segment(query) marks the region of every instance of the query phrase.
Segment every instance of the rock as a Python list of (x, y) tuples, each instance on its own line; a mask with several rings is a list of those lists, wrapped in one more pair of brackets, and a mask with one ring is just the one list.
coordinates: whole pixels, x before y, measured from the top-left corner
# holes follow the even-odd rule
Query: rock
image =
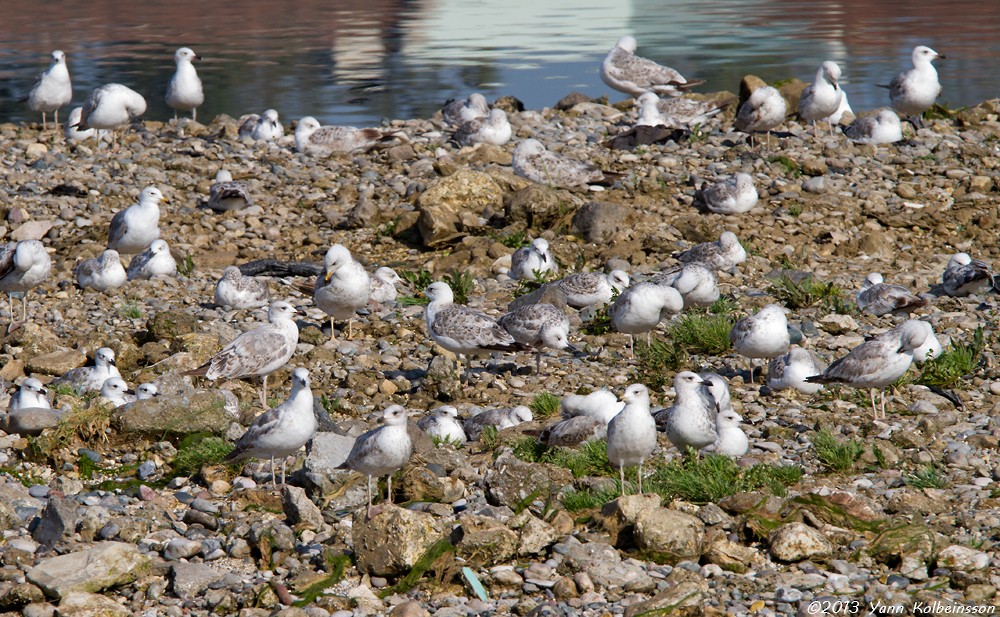
[(609, 534), (612, 544), (616, 546), (625, 546), (634, 544), (633, 535), (636, 518), (643, 510), (659, 508), (662, 500), (658, 494), (653, 494), (623, 496), (603, 505), (601, 512), (601, 524), (605, 532)]
[(625, 588), (652, 589), (654, 586), (652, 580), (643, 568), (631, 562), (623, 562), (619, 551), (610, 545), (599, 542), (582, 543), (573, 536), (568, 536), (566, 540), (553, 546), (553, 551), (564, 556), (566, 565), (574, 572), (585, 572), (594, 584), (606, 589)]
[(309, 499), (303, 487), (285, 486), (281, 493), (283, 510), (290, 524), (294, 526), (302, 526), (309, 529), (320, 530), (324, 525), (323, 517), (319, 507)]
[(357, 510), (353, 519), (353, 538), (358, 570), (377, 576), (394, 576), (408, 572), (431, 545), (442, 537), (442, 532), (437, 527), (435, 519), (431, 514), (404, 509), (391, 504), (380, 505), (381, 511), (369, 519), (365, 507)]
[(505, 219), (507, 223), (524, 223), (531, 229), (545, 230), (553, 228), (561, 219), (567, 215), (567, 203), (572, 204), (568, 192), (537, 184), (531, 183), (521, 189), (509, 194), (504, 200)]
[(72, 369), (85, 365), (87, 360), (86, 355), (75, 350), (59, 350), (39, 355), (33, 357), (26, 362), (25, 369), (30, 373), (36, 373), (44, 375), (61, 375)]
[(753, 567), (757, 567), (762, 565), (767, 561), (760, 552), (753, 548), (730, 540), (723, 535), (718, 534), (710, 541), (706, 541), (704, 552), (704, 558), (706, 562), (719, 565), (724, 570), (732, 572), (742, 573)]
[(94, 593), (80, 592), (72, 592), (63, 598), (58, 605), (58, 614), (62, 617), (128, 617), (133, 614), (130, 609), (109, 597)]
[(76, 530), (79, 503), (74, 499), (52, 495), (48, 498), (48, 502), (40, 517), (39, 523), (32, 532), (32, 538), (41, 545), (52, 547), (66, 535), (72, 535)]
[(554, 108), (560, 111), (567, 111), (579, 103), (590, 102), (592, 99), (588, 96), (580, 92), (574, 91), (560, 99), (555, 105)]
[(543, 520), (536, 517), (526, 509), (507, 522), (509, 527), (518, 532), (517, 555), (524, 556), (542, 554), (561, 534), (551, 525)]
[(226, 574), (207, 564), (183, 563), (176, 563), (171, 566), (171, 587), (174, 593), (181, 599), (188, 599), (196, 597), (207, 589), (212, 584), (224, 578)]
[(609, 242), (621, 233), (630, 229), (636, 218), (635, 211), (626, 205), (594, 201), (585, 204), (573, 215), (572, 226), (574, 232), (582, 236), (588, 243), (604, 243)]
[(149, 332), (149, 338), (154, 341), (163, 340), (172, 341), (185, 335), (202, 332), (203, 328), (200, 320), (193, 314), (180, 310), (168, 310), (157, 312), (147, 323), (147, 328)]
[(439, 475), (424, 466), (410, 466), (406, 470), (400, 485), (404, 498), (408, 501), (429, 501), (443, 503), (452, 503), (461, 498), (465, 490), (465, 485), (459, 479)]
[(186, 538), (174, 538), (167, 542), (164, 547), (163, 554), (164, 558), (170, 561), (176, 561), (193, 557), (201, 551), (203, 545), (199, 541)]
[(4, 340), (5, 347), (20, 347), (19, 359), (26, 362), (37, 356), (50, 353), (63, 347), (60, 338), (49, 329), (30, 320), (9, 334)]
[(979, 570), (985, 569), (990, 565), (991, 559), (989, 554), (978, 550), (958, 545), (950, 545), (939, 552), (937, 558), (938, 566), (962, 571)]
[(700, 555), (705, 535), (704, 523), (695, 516), (680, 511), (657, 507), (638, 511), (635, 520), (635, 535), (636, 545), (650, 557), (659, 563), (673, 563), (684, 560), (697, 560)]
[(409, 600), (411, 601), (404, 602), (394, 607), (389, 613), (389, 617), (430, 617), (430, 612), (426, 609), (416, 600)]
[(26, 221), (11, 233), (11, 239), (17, 242), (25, 240), (41, 240), (53, 228), (53, 222), (45, 220)]
[(793, 522), (781, 525), (769, 534), (768, 540), (771, 555), (780, 561), (795, 562), (807, 559), (824, 559), (832, 555), (833, 546), (827, 538), (817, 530), (802, 523)]
[(517, 553), (518, 537), (516, 533), (497, 520), (489, 517), (470, 514), (461, 515), (458, 520), (460, 527), (455, 544), (459, 555), (471, 562), (487, 567), (506, 562)]
[(818, 322), (820, 327), (827, 332), (831, 334), (837, 335), (849, 332), (855, 332), (858, 328), (858, 323), (849, 315), (838, 314), (834, 313), (823, 316)]
[(330, 432), (322, 432), (314, 435), (311, 449), (305, 459), (304, 468), (308, 473), (327, 475), (333, 472), (346, 461), (355, 441), (355, 437), (341, 435)]
[(546, 284), (527, 294), (517, 297), (508, 304), (508, 312), (512, 312), (523, 306), (545, 303), (556, 307), (561, 310), (565, 310), (567, 305), (566, 293), (558, 286), (550, 284)]
[(125, 433), (140, 433), (161, 438), (165, 435), (181, 435), (205, 432), (222, 434), (235, 418), (230, 415), (227, 409), (228, 398), (221, 390), (199, 390), (181, 394), (169, 394), (130, 403), (116, 409), (111, 417), (114, 426)]
[(516, 458), (510, 450), (506, 450), (498, 456), (493, 465), (486, 473), (487, 496), (491, 503), (513, 507), (522, 502), (530, 495), (542, 500), (572, 483), (573, 477), (569, 470), (551, 464), (528, 463)]
[(136, 545), (119, 542), (100, 542), (87, 549), (50, 558), (41, 562), (27, 572), (28, 580), (40, 587), (47, 596), (60, 599), (72, 592), (97, 592), (111, 587), (131, 583), (149, 572), (152, 562), (150, 557), (141, 553)]
[(22, 435), (39, 435), (44, 430), (56, 426), (62, 416), (62, 412), (58, 410), (42, 408), (21, 408), (0, 416), (0, 429), (8, 433), (16, 433)]
[(503, 192), (499, 185), (486, 173), (462, 169), (451, 175), (439, 179), (430, 184), (417, 200), (417, 205), (420, 216), (418, 223), (418, 229), (425, 245), (429, 247), (439, 246), (463, 236), (466, 228), (479, 225), (479, 219), (485, 210), (499, 211), (502, 205)]
[[(14, 583), (2, 583), (3, 587), (0, 587), (0, 610), (6, 611), (20, 608), (31, 603), (39, 603), (44, 601), (44, 594), (38, 587), (30, 583), (25, 582), (21, 583)], [(5, 562), (10, 565), (10, 561), (6, 559), (7, 555), (5, 554)]]
[(704, 600), (704, 595), (708, 590), (707, 582), (700, 584), (694, 581), (684, 581), (669, 589), (658, 594), (651, 599), (629, 605), (625, 610), (624, 617), (637, 617), (641, 615), (670, 614), (695, 614), (684, 612), (677, 612), (701, 606)]

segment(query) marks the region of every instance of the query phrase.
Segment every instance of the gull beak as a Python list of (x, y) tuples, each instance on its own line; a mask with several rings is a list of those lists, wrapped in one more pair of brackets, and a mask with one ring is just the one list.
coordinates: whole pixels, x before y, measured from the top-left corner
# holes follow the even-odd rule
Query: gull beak
[(567, 343), (566, 347), (564, 348), (574, 354), (578, 354), (582, 353), (580, 349), (571, 344)]
[(324, 278), (324, 282), (329, 282), (332, 277), (334, 271), (330, 271), (325, 274)]
[(203, 56), (197, 55), (197, 53), (194, 57), (195, 60), (199, 60), (199, 61), (203, 59)]
[(48, 394), (48, 390), (45, 388), (41, 388), (39, 392), (43, 395), (47, 395)]
[(937, 59), (946, 59), (946, 56), (942, 54), (936, 54), (935, 57)]
[(126, 389), (124, 393), (126, 394), (133, 395), (135, 394), (135, 391), (130, 389)]

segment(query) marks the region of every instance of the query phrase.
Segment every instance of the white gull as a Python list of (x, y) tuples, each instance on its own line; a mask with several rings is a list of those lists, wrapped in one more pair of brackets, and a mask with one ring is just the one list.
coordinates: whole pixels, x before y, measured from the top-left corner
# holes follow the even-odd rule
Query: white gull
[(178, 111), (191, 111), (192, 119), (196, 121), (196, 109), (204, 103), (204, 96), (202, 83), (191, 61), (201, 59), (194, 51), (187, 47), (183, 47), (176, 50), (174, 56), (176, 70), (169, 83), (165, 98), (167, 105), (175, 110), (175, 120), (178, 120)]
[(392, 489), (391, 474), (405, 465), (412, 454), (412, 444), (407, 427), (407, 410), (399, 405), (392, 405), (384, 410), (384, 424), (357, 437), (348, 457), (342, 466), (367, 476), (368, 500), (369, 513), (372, 505), (372, 477), (388, 476), (387, 501), (392, 503)]
[(511, 257), (511, 267), (509, 271), (510, 277), (516, 279), (534, 280), (540, 277), (544, 277), (546, 272), (558, 273), (558, 269), (551, 251), (548, 241), (543, 238), (536, 238), (531, 243), (516, 250)]
[(51, 62), (48, 68), (38, 75), (29, 93), (27, 100), (30, 109), (37, 112), (41, 112), (43, 117), (43, 130), (47, 129), (47, 112), (53, 112), (55, 126), (58, 130), (58, 110), (72, 101), (72, 85), (64, 54), (61, 50), (54, 50), (51, 54)]
[(890, 144), (903, 140), (901, 122), (896, 112), (888, 109), (883, 109), (874, 114), (857, 118), (849, 125), (843, 129), (846, 136), (853, 142), (863, 144)]
[(120, 373), (115, 364), (115, 354), (112, 349), (105, 347), (96, 350), (94, 357), (94, 365), (75, 368), (68, 371), (53, 381), (51, 385), (67, 385), (81, 393), (90, 392), (99, 392), (106, 380), (111, 377), (121, 377)]
[(348, 320), (348, 339), (352, 334), (352, 319), (357, 310), (367, 306), (371, 293), (370, 277), (361, 264), (355, 260), (348, 249), (342, 245), (334, 244), (324, 256), (324, 270), (316, 279), (313, 296), (316, 306), (330, 317), (331, 341), (336, 338), (334, 320)]
[(862, 289), (856, 293), (856, 304), (859, 310), (878, 316), (890, 313), (897, 314), (907, 314), (915, 309), (928, 305), (927, 300), (919, 297), (905, 287), (898, 285), (886, 284), (881, 274), (874, 271), (866, 277)]
[(105, 292), (119, 288), (127, 282), (127, 273), (121, 262), (119, 252), (108, 248), (99, 257), (85, 260), (77, 264), (73, 270), (76, 277), (78, 286), (82, 289), (90, 288), (100, 292)]
[(575, 308), (582, 308), (590, 306), (608, 304), (615, 293), (620, 293), (629, 286), (630, 282), (629, 276), (622, 270), (614, 270), (607, 274), (596, 272), (586, 272), (569, 275), (553, 283), (558, 286), (565, 295), (567, 304)]
[(785, 389), (792, 388), (805, 394), (814, 394), (823, 388), (822, 384), (807, 382), (806, 378), (822, 373), (827, 366), (819, 360), (809, 351), (803, 348), (792, 345), (785, 354), (772, 358), (768, 364), (767, 386), (773, 391), (779, 391)]
[(23, 240), (19, 242), (6, 244), (0, 247), (0, 291), (8, 294), (10, 300), (11, 316), (12, 324), (14, 319), (14, 308), (13, 299), (16, 295), (22, 299), (22, 320), (26, 320), (26, 297), (28, 292), (38, 286), (47, 279), (51, 271), (51, 260), (43, 244), (37, 240)]
[(143, 251), (155, 240), (160, 237), (160, 231), (158, 226), (160, 214), (159, 205), (160, 201), (167, 201), (160, 190), (153, 186), (142, 189), (138, 203), (116, 213), (110, 222), (107, 248), (116, 250), (121, 254), (134, 254)]
[(467, 437), (462, 425), (458, 420), (458, 410), (452, 405), (442, 405), (431, 411), (431, 415), (423, 417), (417, 422), (417, 426), (430, 436), (457, 445), (461, 445), (467, 442)]
[(220, 211), (241, 210), (254, 204), (246, 182), (233, 180), (233, 176), (228, 170), (220, 169), (216, 175), (215, 181), (211, 184), (209, 198), (207, 205), (211, 210)]
[(269, 303), (269, 291), (266, 283), (253, 277), (243, 276), (237, 266), (229, 266), (224, 269), (223, 274), (216, 285), (214, 295), (214, 304), (218, 306), (227, 306), (235, 310), (263, 307)]
[(51, 405), (47, 397), (47, 390), (39, 380), (34, 378), (26, 378), (21, 384), (18, 390), (9, 399), (8, 406), (10, 410), (15, 410), (25, 408), (39, 408), (50, 409)]
[(147, 280), (157, 276), (175, 276), (177, 272), (177, 265), (165, 240), (157, 239), (152, 242), (147, 249), (133, 258), (127, 269), (127, 280)]
[(607, 457), (612, 466), (617, 466), (619, 470), (621, 494), (625, 494), (624, 467), (638, 466), (638, 493), (642, 495), (642, 465), (651, 455), (657, 444), (656, 424), (650, 412), (650, 401), (648, 389), (643, 384), (632, 384), (626, 389), (622, 399), (626, 406), (609, 422), (607, 433)]
[(280, 122), (278, 112), (273, 109), (267, 109), (261, 114), (251, 114), (241, 117), (238, 132), (239, 138), (248, 137), (256, 141), (273, 141), (284, 136), (284, 129)]

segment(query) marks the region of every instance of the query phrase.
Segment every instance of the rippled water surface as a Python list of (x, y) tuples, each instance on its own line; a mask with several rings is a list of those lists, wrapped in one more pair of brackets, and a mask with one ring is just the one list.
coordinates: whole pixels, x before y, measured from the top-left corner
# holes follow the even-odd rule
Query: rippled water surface
[(75, 105), (96, 85), (117, 80), (143, 93), (151, 104), (146, 119), (164, 119), (173, 115), (162, 101), (177, 46), (189, 46), (205, 58), (197, 66), (208, 97), (198, 116), (205, 120), (223, 112), (234, 116), (275, 107), (287, 121), (312, 114), (325, 123), (372, 125), (384, 118), (429, 117), (445, 99), (479, 91), (492, 98), (509, 93), (531, 108), (547, 107), (574, 89), (592, 96), (625, 97), (607, 88), (596, 74), (601, 60), (620, 35), (633, 34), (639, 41), (638, 53), (679, 69), (687, 77), (707, 80), (703, 90), (737, 90), (740, 76), (751, 72), (771, 81), (795, 76), (810, 82), (819, 63), (830, 58), (842, 64), (844, 86), (856, 111), (888, 104), (887, 91), (875, 87), (908, 66), (911, 48), (925, 43), (949, 58), (938, 63), (946, 103), (957, 107), (1000, 96), (1000, 2), (768, 0), (503, 0), (399, 0), (194, 2), (190, 0), (126, 2), (99, 0), (80, 2), (5, 0), (0, 29), (0, 121), (37, 120), (22, 102), (36, 74), (46, 67), (51, 49), (65, 50), (73, 80)]

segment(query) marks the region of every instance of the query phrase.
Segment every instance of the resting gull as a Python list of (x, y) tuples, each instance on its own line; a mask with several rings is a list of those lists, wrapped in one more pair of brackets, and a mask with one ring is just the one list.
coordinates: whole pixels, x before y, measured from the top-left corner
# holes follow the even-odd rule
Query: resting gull
[(387, 304), (395, 302), (398, 296), (396, 284), (402, 282), (402, 278), (391, 268), (382, 266), (376, 269), (371, 277), (370, 284), (370, 294), (369, 301), (381, 304)]
[(457, 445), (461, 445), (467, 442), (467, 437), (462, 425), (458, 420), (458, 411), (453, 405), (442, 405), (431, 411), (431, 415), (421, 418), (416, 425), (430, 436), (443, 441)]
[(618, 177), (618, 174), (610, 174), (591, 164), (550, 151), (537, 139), (525, 139), (515, 147), (512, 157), (512, 164), (514, 173), (531, 181), (561, 188), (581, 187), (591, 184), (599, 184)]
[(492, 109), (486, 117), (469, 120), (459, 125), (452, 138), (457, 143), (461, 145), (470, 145), (482, 143), (500, 146), (506, 144), (511, 138), (513, 132), (505, 111), (501, 109)]
[(160, 190), (153, 186), (142, 189), (138, 203), (116, 213), (110, 223), (108, 235), (108, 248), (113, 249), (122, 254), (134, 254), (143, 251), (155, 240), (160, 237), (160, 231), (158, 226), (160, 214), (159, 205), (160, 201), (167, 201)]
[(716, 454), (733, 458), (738, 458), (746, 454), (749, 449), (749, 441), (745, 433), (740, 426), (743, 418), (731, 407), (718, 413), (716, 421), (716, 430), (717, 436), (715, 442), (704, 449)]
[(777, 304), (768, 304), (755, 314), (746, 317), (738, 321), (730, 331), (729, 340), (734, 350), (741, 355), (751, 359), (751, 382), (754, 381), (753, 371), (754, 367), (753, 362), (757, 359), (769, 359), (783, 354), (788, 351), (790, 340), (786, 315), (788, 309)]
[(651, 282), (672, 287), (680, 293), (684, 302), (684, 309), (695, 307), (710, 307), (719, 299), (720, 295), (717, 276), (713, 270), (697, 262), (672, 267), (653, 277)]
[(214, 295), (214, 305), (226, 307), (237, 310), (262, 307), (269, 303), (269, 291), (266, 282), (250, 276), (243, 276), (237, 266), (227, 266), (224, 270), (222, 276), (216, 284)]
[(770, 86), (759, 86), (739, 108), (735, 120), (736, 129), (750, 134), (752, 140), (754, 132), (767, 132), (769, 137), (771, 131), (783, 123), (787, 112), (787, 104), (783, 96), (777, 89)]
[(469, 440), (478, 440), (484, 430), (489, 426), (499, 430), (513, 427), (526, 422), (531, 422), (534, 418), (530, 408), (522, 405), (511, 408), (505, 408), (485, 410), (473, 416), (466, 418), (463, 425)]
[(78, 286), (82, 289), (90, 288), (101, 293), (114, 290), (124, 285), (127, 280), (127, 273), (121, 262), (119, 253), (111, 248), (103, 252), (99, 257), (85, 260), (75, 266), (74, 271)]
[(375, 128), (359, 128), (347, 126), (322, 126), (314, 117), (306, 116), (298, 121), (295, 132), (295, 143), (297, 151), (311, 156), (324, 157), (336, 154), (346, 154), (369, 151), (387, 137), (382, 130)]
[(548, 242), (543, 238), (536, 238), (531, 243), (516, 250), (511, 257), (511, 266), (509, 273), (512, 279), (536, 280), (536, 278), (543, 277), (548, 272), (555, 274), (559, 272)]
[(152, 242), (147, 249), (132, 259), (127, 269), (127, 280), (148, 280), (158, 276), (177, 276), (177, 264), (165, 240), (157, 239)]
[(822, 384), (805, 381), (808, 377), (822, 373), (826, 369), (826, 365), (820, 361), (809, 351), (803, 348), (792, 345), (785, 354), (772, 358), (768, 364), (767, 386), (773, 391), (779, 391), (785, 389), (792, 388), (805, 394), (814, 394), (823, 388)]
[(927, 300), (919, 297), (903, 286), (884, 283), (883, 276), (875, 271), (866, 277), (862, 288), (856, 295), (856, 304), (859, 310), (877, 316), (888, 314), (907, 314), (915, 309), (928, 305)]
[(575, 308), (582, 308), (590, 306), (608, 304), (616, 293), (620, 293), (630, 285), (630, 278), (623, 270), (614, 270), (607, 274), (596, 272), (585, 272), (569, 275), (553, 283), (565, 294), (567, 304)]
[(104, 347), (96, 350), (94, 357), (94, 365), (75, 368), (68, 371), (53, 381), (52, 386), (67, 385), (81, 393), (90, 392), (99, 392), (107, 379), (111, 377), (122, 377), (116, 366), (114, 350)]
[(541, 357), (544, 348), (557, 350), (568, 349), (575, 352), (574, 347), (568, 342), (569, 320), (563, 311), (550, 304), (539, 303), (521, 306), (497, 319), (497, 323), (518, 343), (534, 349), (536, 357), (536, 374), (540, 374)]
[(640, 95), (636, 100), (639, 110), (638, 126), (665, 126), (671, 128), (689, 129), (699, 124), (703, 124), (709, 119), (719, 113), (730, 104), (730, 100), (700, 100), (686, 97), (662, 99), (652, 92), (647, 92)]
[(8, 406), (10, 410), (15, 410), (25, 408), (39, 408), (50, 409), (51, 405), (47, 397), (47, 390), (39, 380), (34, 378), (26, 378), (21, 384), (18, 390), (9, 399)]
[(951, 257), (942, 277), (943, 289), (947, 295), (959, 297), (986, 292), (995, 287), (996, 283), (992, 269), (988, 264), (980, 260), (973, 260), (968, 253), (957, 253)]
[(674, 287), (647, 282), (640, 282), (632, 285), (620, 293), (609, 309), (610, 324), (615, 330), (629, 335), (630, 345), (634, 354), (634, 335), (646, 333), (649, 344), (651, 332), (663, 319), (681, 312), (684, 303), (681, 294)]
[(697, 196), (709, 211), (724, 214), (740, 214), (750, 211), (758, 202), (758, 193), (752, 177), (745, 173), (739, 172), (734, 175), (703, 188), (697, 192)]
[(210, 209), (217, 211), (241, 210), (254, 204), (250, 194), (247, 182), (234, 180), (232, 175), (228, 170), (222, 169), (217, 172), (215, 180), (210, 187), (209, 199), (207, 204)]
[(490, 108), (486, 99), (482, 94), (476, 93), (471, 93), (467, 99), (448, 100), (442, 108), (442, 117), (445, 123), (452, 126), (458, 126), (466, 122), (480, 118), (486, 117), (490, 112)]
[(697, 244), (689, 249), (674, 255), (678, 260), (685, 264), (698, 263), (717, 272), (735, 268), (739, 264), (745, 262), (747, 255), (738, 238), (733, 232), (723, 231), (718, 242), (708, 242)]
[(256, 141), (273, 141), (284, 136), (284, 129), (280, 122), (278, 112), (273, 109), (267, 109), (261, 114), (249, 114), (240, 119), (241, 122), (238, 131), (238, 137), (248, 137)]
[(932, 107), (941, 92), (941, 87), (936, 70), (931, 61), (946, 58), (927, 46), (916, 46), (911, 53), (912, 68), (897, 75), (889, 84), (890, 98), (893, 108), (908, 117), (918, 128), (922, 126), (922, 113)]
[(113, 130), (121, 126), (126, 125), (146, 111), (146, 102), (142, 95), (123, 85), (115, 83), (111, 83), (99, 87), (92, 91), (84, 103), (80, 120), (77, 126), (78, 130), (95, 129), (104, 129)]

